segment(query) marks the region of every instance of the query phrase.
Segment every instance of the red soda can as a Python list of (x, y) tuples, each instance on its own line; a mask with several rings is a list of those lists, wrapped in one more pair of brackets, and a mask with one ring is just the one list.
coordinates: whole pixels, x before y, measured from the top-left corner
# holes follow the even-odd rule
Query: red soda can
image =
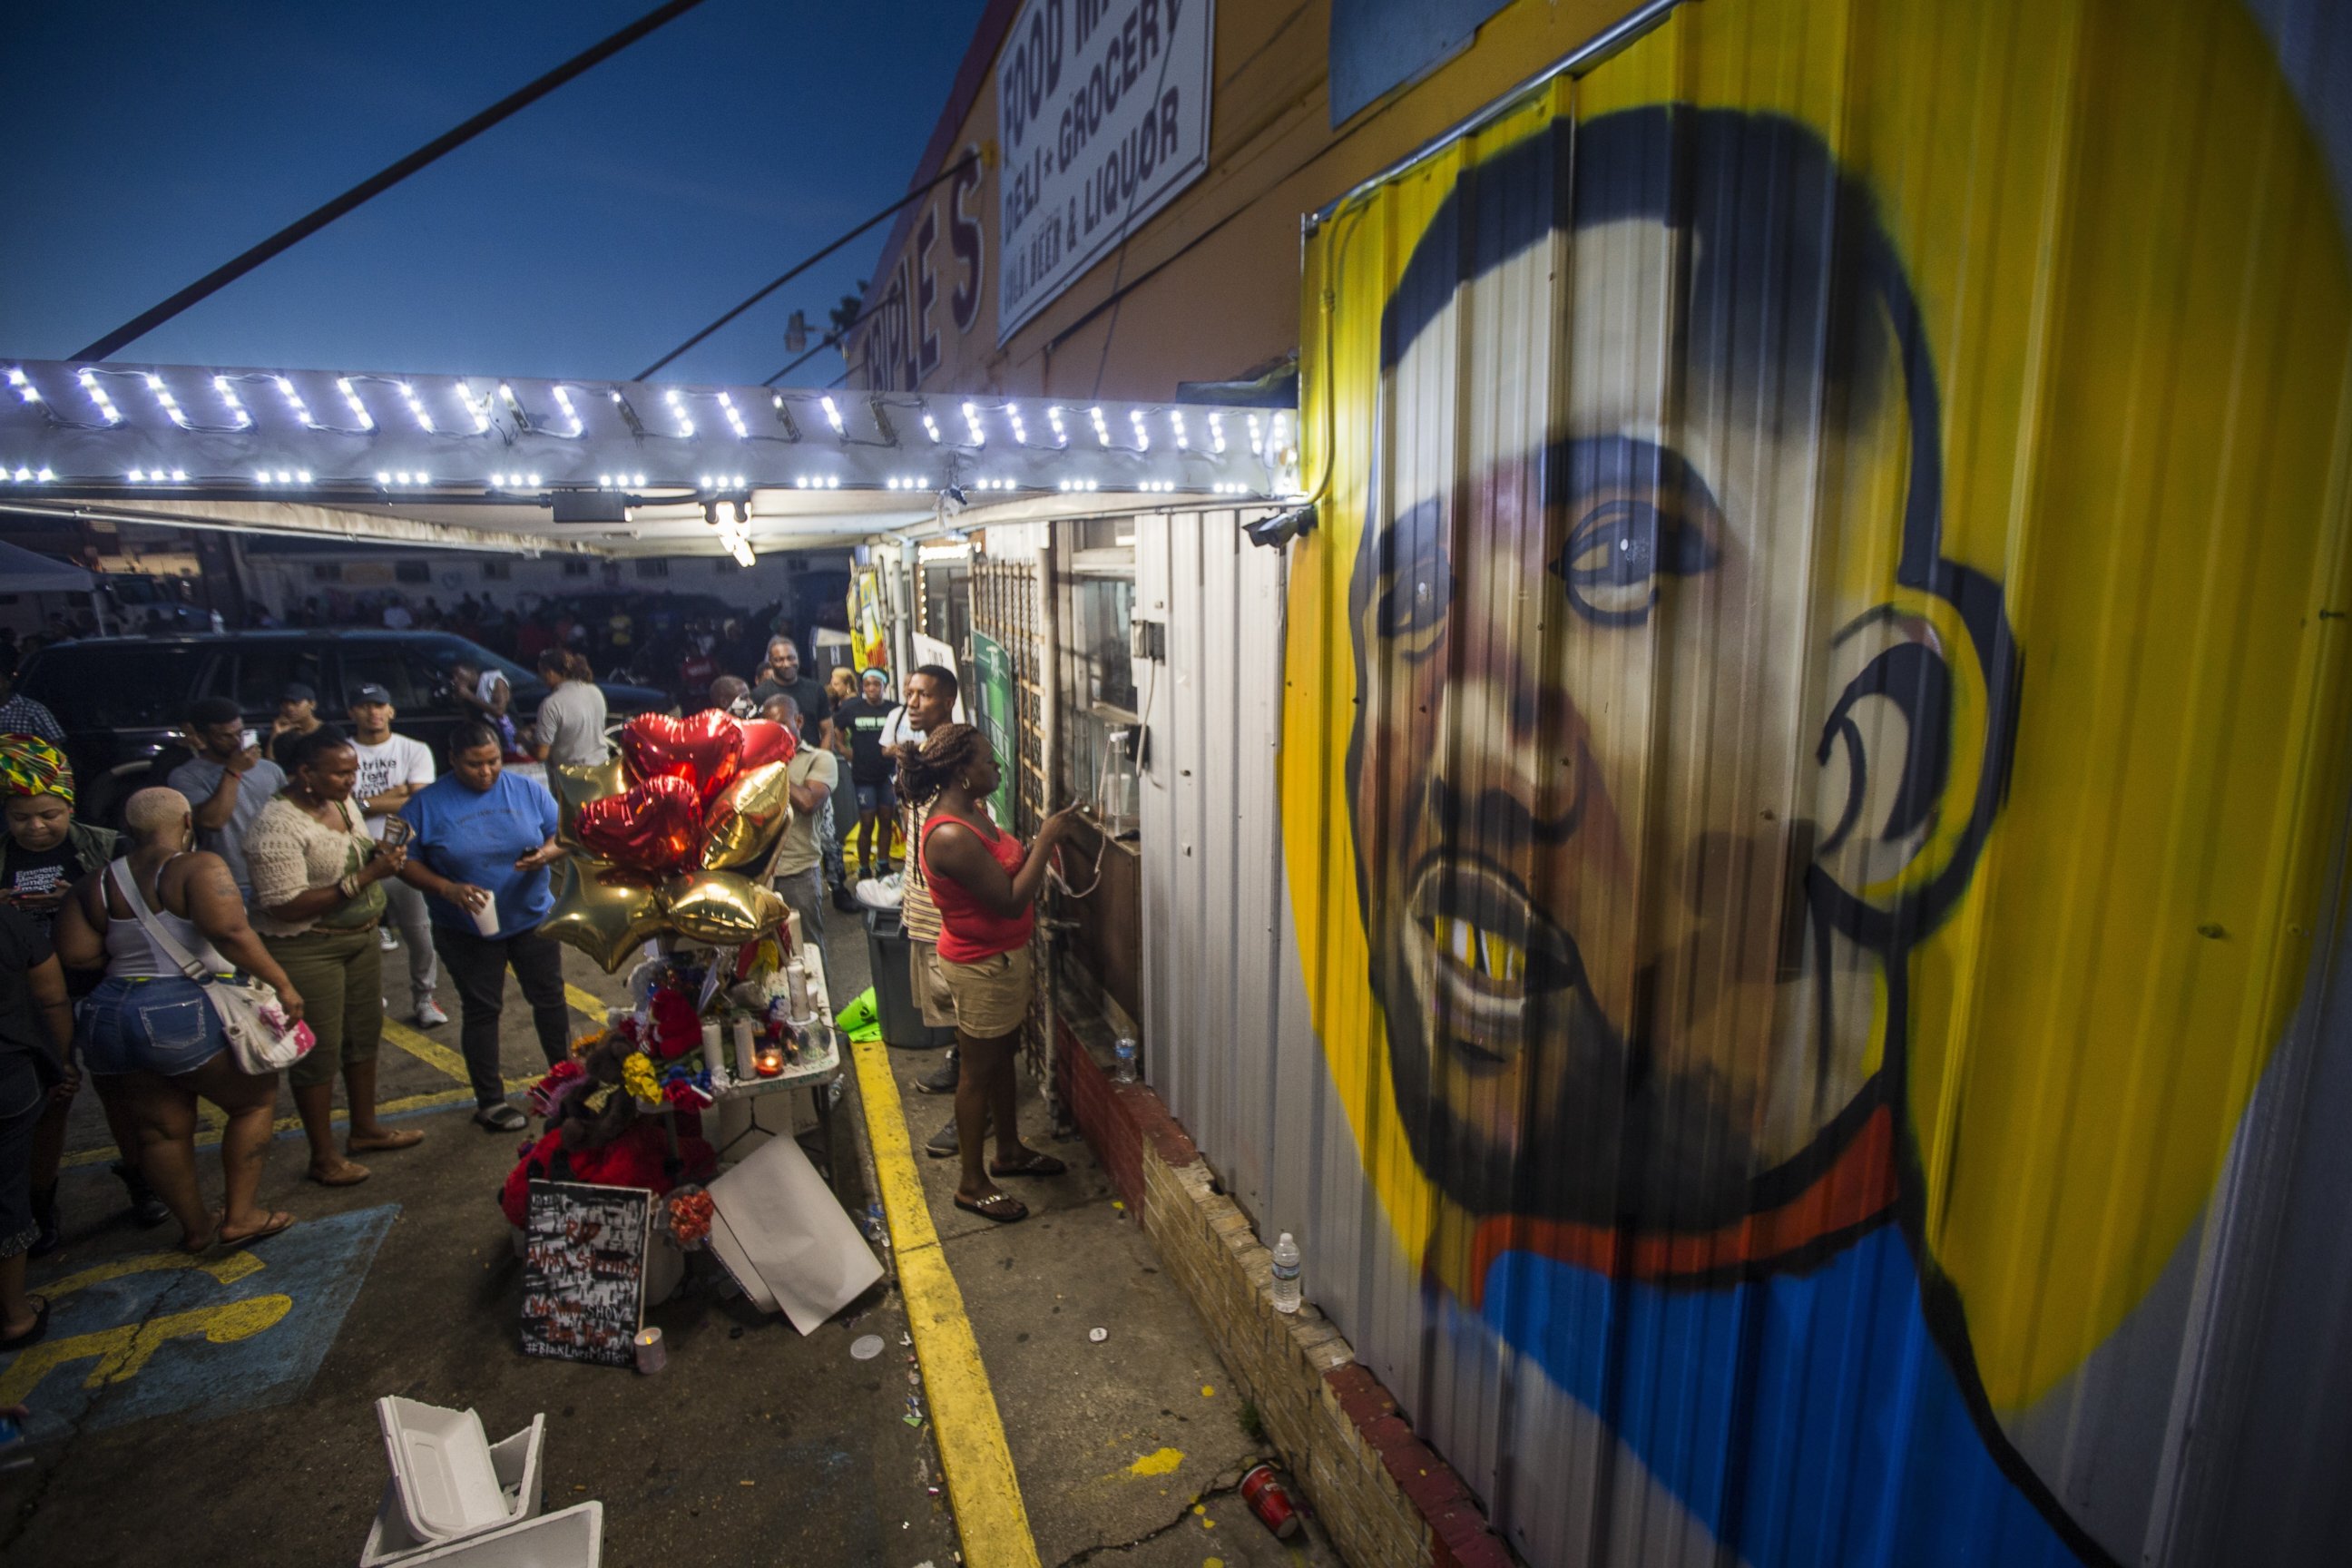
[(1278, 1539), (1288, 1540), (1298, 1531), (1301, 1523), (1286, 1491), (1276, 1477), (1271, 1464), (1261, 1463), (1244, 1475), (1240, 1484), (1241, 1495), (1261, 1521)]

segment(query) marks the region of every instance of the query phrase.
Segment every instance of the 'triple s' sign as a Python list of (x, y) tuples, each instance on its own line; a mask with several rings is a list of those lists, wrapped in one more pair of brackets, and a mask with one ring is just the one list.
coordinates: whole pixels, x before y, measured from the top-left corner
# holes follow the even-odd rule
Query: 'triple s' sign
[(1002, 169), (998, 330), (1000, 344), (1101, 257), (1206, 170), (1214, 9), (1210, 0), (1028, 0), (1008, 32), (996, 76)]

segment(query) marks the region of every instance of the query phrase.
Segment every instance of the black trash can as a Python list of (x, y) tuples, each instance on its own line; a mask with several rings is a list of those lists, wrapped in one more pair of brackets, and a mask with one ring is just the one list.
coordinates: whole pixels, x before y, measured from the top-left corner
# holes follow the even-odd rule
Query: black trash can
[(911, 941), (905, 934), (901, 911), (894, 908), (868, 908), (865, 912), (869, 962), (882, 1037), (887, 1046), (910, 1049), (926, 1049), (953, 1044), (954, 1029), (926, 1026), (912, 991), (909, 971)]

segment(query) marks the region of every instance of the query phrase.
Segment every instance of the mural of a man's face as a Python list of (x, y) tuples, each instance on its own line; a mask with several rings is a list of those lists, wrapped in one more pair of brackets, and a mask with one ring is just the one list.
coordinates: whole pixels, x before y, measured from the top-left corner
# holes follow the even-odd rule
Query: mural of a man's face
[[(1830, 260), (1774, 224), (1684, 224), (1580, 201), (1571, 242), (1479, 259), (1473, 284), (1391, 344), (1386, 394), (1393, 422), (1352, 596), (1364, 690), (1350, 784), (1371, 951), (1399, 1099), (1424, 1167), (1469, 1208), (1690, 1228), (1723, 1223), (1756, 1202), (1755, 1179), (1834, 1137), (1880, 1063), (1878, 960), (1834, 932), (1818, 907), (1824, 885), (1861, 889), (1901, 870), (1932, 828), (1944, 774), (1941, 716), (1919, 698), (1944, 679), (1934, 626), (1880, 605), (1902, 535), (1903, 382), (1882, 321), (1831, 324)], [(1812, 278), (1739, 287), (1727, 274), (1794, 262)], [(1458, 410), (1448, 428), (1407, 428), (1433, 405)], [(1559, 336), (1514, 345), (1511, 334), (1549, 320)], [(1465, 385), (1460, 364), (1512, 368)]]

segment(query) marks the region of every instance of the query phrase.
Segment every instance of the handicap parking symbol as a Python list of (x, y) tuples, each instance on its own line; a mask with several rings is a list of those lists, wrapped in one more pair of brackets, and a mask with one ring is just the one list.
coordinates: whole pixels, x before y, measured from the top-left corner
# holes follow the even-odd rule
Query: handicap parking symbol
[(331, 1344), (399, 1205), (386, 1205), (300, 1224), (263, 1242), (193, 1258), (174, 1250), (111, 1259), (32, 1287), (51, 1300), (51, 1325), (45, 1339), (0, 1363), (0, 1406), (22, 1404), (33, 1409), (26, 1436), (36, 1441), (82, 1427), (102, 1428), (182, 1411), (207, 1417), (288, 1402), (305, 1390)]

